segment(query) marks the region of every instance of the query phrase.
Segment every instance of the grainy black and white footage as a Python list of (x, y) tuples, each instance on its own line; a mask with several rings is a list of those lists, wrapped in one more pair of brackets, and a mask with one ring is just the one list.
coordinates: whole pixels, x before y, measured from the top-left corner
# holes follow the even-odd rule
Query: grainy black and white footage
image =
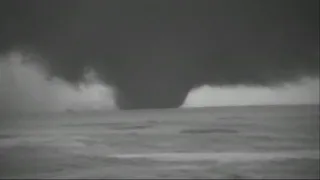
[[(192, 90), (204, 85), (229, 87), (240, 85), (254, 87), (274, 88), (306, 78), (319, 78), (319, 0), (292, 0), (288, 1), (262, 0), (77, 0), (0, 0), (0, 55), (14, 51), (31, 58), (24, 58), (22, 64), (36, 64), (42, 67), (48, 82), (57, 77), (75, 88), (85, 81), (85, 75), (89, 70), (95, 72), (101, 83), (112, 88), (117, 110), (81, 112), (68, 111), (55, 113), (21, 113), (13, 111), (15, 104), (8, 98), (0, 98), (0, 178), (187, 178), (319, 178), (319, 105), (280, 105), (184, 108), (180, 108)], [(0, 58), (0, 65), (5, 62), (7, 58)]]

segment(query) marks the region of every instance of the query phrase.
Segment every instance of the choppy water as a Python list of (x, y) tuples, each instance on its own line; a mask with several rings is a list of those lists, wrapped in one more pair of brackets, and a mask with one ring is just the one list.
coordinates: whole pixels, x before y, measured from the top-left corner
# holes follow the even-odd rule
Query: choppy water
[(264, 107), (231, 107), (188, 109), (114, 112), (94, 113), (20, 115), (2, 117), (0, 129), (0, 178), (7, 178), (233, 178), (237, 179), (258, 178), (319, 178), (319, 106), (266, 106)]

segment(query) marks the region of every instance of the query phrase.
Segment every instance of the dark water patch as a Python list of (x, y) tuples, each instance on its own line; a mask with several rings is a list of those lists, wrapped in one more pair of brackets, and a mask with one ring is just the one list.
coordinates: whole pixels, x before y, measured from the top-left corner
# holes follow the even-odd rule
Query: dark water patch
[(152, 122), (138, 123), (128, 123), (118, 122), (120, 123), (115, 122), (113, 123), (94, 123), (76, 124), (68, 124), (64, 126), (75, 127), (100, 127), (109, 129), (114, 130), (129, 130), (144, 129), (151, 128), (155, 126), (156, 124)]
[(103, 122), (101, 123), (89, 123), (73, 124), (66, 124), (63, 126), (72, 127), (108, 127), (118, 125), (122, 123), (113, 123), (107, 122)]
[(0, 134), (0, 139), (8, 139), (17, 137), (18, 136), (5, 134)]
[(146, 124), (138, 125), (131, 125), (126, 124), (117, 126), (111, 127), (108, 128), (115, 130), (132, 130), (141, 129), (145, 129), (153, 127), (153, 125)]
[(243, 175), (236, 174), (233, 174), (229, 175), (225, 178), (230, 179), (249, 179), (249, 178)]
[(275, 136), (263, 135), (255, 134), (253, 135), (245, 136), (247, 140), (248, 139), (249, 139), (253, 141), (254, 142), (268, 141), (272, 141), (275, 142), (273, 141), (286, 140), (286, 141), (288, 140), (280, 137)]
[(113, 157), (107, 157), (99, 160), (104, 163), (105, 166), (139, 166), (151, 166), (155, 165), (160, 164), (159, 162), (150, 160), (146, 158), (132, 159), (124, 159)]
[(222, 120), (233, 120), (238, 119), (239, 120), (246, 119), (244, 117), (238, 116), (233, 116), (229, 117), (220, 117), (217, 119)]
[(184, 129), (186, 130), (181, 130), (180, 133), (189, 134), (200, 134), (215, 133), (239, 133), (239, 131), (232, 129)]

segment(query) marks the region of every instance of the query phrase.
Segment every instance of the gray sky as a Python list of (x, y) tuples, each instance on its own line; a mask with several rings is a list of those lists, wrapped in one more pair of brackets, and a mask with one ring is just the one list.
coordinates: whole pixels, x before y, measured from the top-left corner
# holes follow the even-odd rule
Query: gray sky
[[(79, 92), (72, 88), (65, 82), (59, 79), (54, 79), (51, 81), (47, 81), (39, 67), (32, 65), (21, 65), (22, 55), (18, 53), (12, 53), (5, 56), (1, 56), (2, 60), (4, 57), (8, 62), (3, 61), (0, 65), (0, 106), (7, 108), (10, 106), (14, 109), (25, 111), (62, 111), (68, 108), (75, 109), (111, 109), (115, 108), (113, 100), (112, 88), (96, 83), (89, 85), (82, 85)], [(319, 79), (305, 79), (296, 84), (286, 84), (285, 86), (273, 89), (267, 88), (241, 86), (227, 87), (215, 87), (203, 86), (190, 92), (182, 107), (222, 106), (231, 105), (278, 104), (319, 104)]]

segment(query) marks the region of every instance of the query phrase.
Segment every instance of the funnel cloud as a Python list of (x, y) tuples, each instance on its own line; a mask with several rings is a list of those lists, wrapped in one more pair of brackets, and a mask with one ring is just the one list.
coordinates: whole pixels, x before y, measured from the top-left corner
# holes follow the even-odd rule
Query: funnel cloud
[(59, 77), (73, 84), (81, 83), (88, 68), (94, 69), (102, 80), (116, 90), (116, 104), (122, 109), (157, 108), (172, 108), (181, 106), (192, 89), (205, 85), (238, 85), (271, 86), (280, 85), (285, 82), (297, 80), (306, 76), (314, 77), (319, 75), (319, 0), (268, 1), (260, 0), (226, 1), (221, 0), (211, 1), (207, 0), (197, 1), (186, 0), (182, 1), (171, 1), (167, 0), (155, 1), (142, 0), (132, 1), (91, 1), (87, 0), (67, 1), (21, 0), (1, 0), (0, 5), (0, 52), (4, 53), (8, 51), (15, 50), (40, 56), (35, 60), (45, 66), (50, 77)]

